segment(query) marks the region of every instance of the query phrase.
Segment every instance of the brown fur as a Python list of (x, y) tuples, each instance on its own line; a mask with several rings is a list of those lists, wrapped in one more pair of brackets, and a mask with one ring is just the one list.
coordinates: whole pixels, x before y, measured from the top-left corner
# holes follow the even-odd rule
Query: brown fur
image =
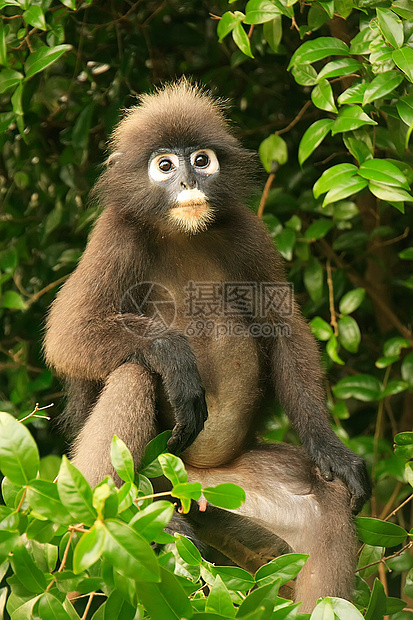
[[(142, 98), (141, 104), (129, 111), (112, 136), (108, 167), (97, 184), (95, 195), (105, 209), (98, 220), (78, 266), (58, 294), (48, 317), (45, 347), (47, 361), (68, 383), (70, 395), (65, 422), (77, 436), (73, 452), (75, 462), (92, 485), (113, 471), (108, 450), (113, 433), (125, 440), (138, 466), (146, 443), (162, 429), (173, 428), (172, 440), (189, 447), (182, 454), (183, 460), (194, 468), (218, 468), (200, 470), (192, 475), (222, 483), (226, 479), (248, 486), (248, 500), (240, 514), (284, 539), (297, 551), (311, 550), (312, 558), (304, 572), (308, 577), (299, 593), (311, 607), (314, 596), (310, 591), (349, 596), (353, 541), (346, 491), (341, 481), (324, 482), (304, 452), (281, 450), (246, 452), (254, 443), (257, 429), (269, 411), (270, 402), (277, 394), (309, 455), (326, 478), (340, 477), (351, 490), (353, 505), (358, 510), (369, 494), (369, 482), (363, 461), (340, 442), (329, 426), (317, 344), (296, 305), (290, 317), (273, 311), (264, 319), (271, 324), (284, 323), (290, 335), (267, 338), (204, 335), (184, 338), (186, 286), (190, 282), (286, 282), (282, 263), (264, 226), (243, 203), (250, 186), (253, 158), (228, 131), (221, 106), (208, 94), (184, 81)], [(189, 235), (175, 226), (170, 214), (173, 203), (164, 185), (152, 183), (148, 175), (148, 158), (160, 149), (212, 149), (219, 160), (219, 172), (205, 183), (207, 200), (215, 215), (208, 228)], [(174, 298), (176, 315), (171, 326), (159, 336), (156, 316), (136, 310), (142, 300), (129, 293), (141, 282), (155, 282), (167, 288)], [(208, 417), (202, 430), (202, 387), (205, 391)], [(255, 319), (234, 313), (232, 318), (247, 326)], [(192, 427), (186, 445), (181, 436)], [(338, 574), (337, 565), (339, 556), (344, 566)], [(343, 523), (341, 535), (335, 526)]]

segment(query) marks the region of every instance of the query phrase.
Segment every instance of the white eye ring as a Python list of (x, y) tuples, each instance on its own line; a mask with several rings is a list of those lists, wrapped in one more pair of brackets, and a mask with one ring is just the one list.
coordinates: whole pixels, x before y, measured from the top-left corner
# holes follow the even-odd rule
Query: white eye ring
[[(162, 182), (167, 180), (176, 170), (179, 166), (179, 159), (176, 154), (168, 153), (162, 153), (157, 155), (150, 161), (149, 168), (149, 176), (153, 181), (158, 182)], [(163, 162), (169, 162), (170, 164), (169, 169), (165, 168), (163, 171), (161, 165), (162, 167)]]
[[(214, 151), (210, 149), (201, 149), (191, 153), (190, 160), (192, 166), (197, 172), (201, 174), (210, 175), (216, 173), (219, 169), (219, 163), (216, 155)], [(197, 158), (202, 155), (206, 156), (208, 160), (206, 164), (201, 166), (196, 164)]]

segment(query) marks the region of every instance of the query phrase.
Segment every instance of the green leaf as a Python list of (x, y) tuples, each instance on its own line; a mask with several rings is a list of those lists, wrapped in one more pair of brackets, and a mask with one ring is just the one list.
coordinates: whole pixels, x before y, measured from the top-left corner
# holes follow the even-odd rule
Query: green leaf
[(290, 228), (284, 228), (281, 233), (276, 236), (276, 244), (277, 248), (280, 253), (287, 261), (291, 261), (293, 256), (293, 251), (296, 241), (296, 235), (295, 231)]
[(64, 53), (72, 48), (72, 46), (67, 44), (51, 47), (43, 46), (39, 48), (28, 57), (25, 63), (25, 68), (26, 78), (28, 79), (40, 72), (60, 58)]
[(302, 138), (299, 147), (299, 152), (298, 156), (300, 165), (302, 165), (306, 160), (321, 143), (330, 131), (335, 122), (330, 119), (321, 119), (316, 121), (307, 129)]
[(340, 358), (338, 354), (339, 348), (338, 340), (334, 334), (328, 339), (326, 347), (326, 351), (329, 357), (336, 363), (340, 365), (344, 365), (345, 362)]
[(336, 617), (340, 620), (363, 620), (363, 615), (357, 609), (353, 604), (348, 601), (341, 598), (330, 597), (329, 599), (332, 608)]
[(306, 289), (314, 302), (320, 301), (323, 295), (324, 273), (323, 268), (319, 260), (312, 255), (304, 269), (303, 278)]
[(404, 359), (402, 363), (401, 370), (401, 374), (404, 381), (408, 383), (410, 387), (413, 387), (413, 353), (409, 353)]
[(410, 0), (397, 0), (392, 3), (392, 10), (399, 15), (407, 20), (413, 20), (413, 7)]
[(88, 532), (83, 534), (75, 548), (73, 556), (73, 570), (75, 574), (80, 574), (98, 561), (102, 556), (105, 545), (105, 530), (102, 522), (97, 521), (95, 526), (92, 527)]
[(356, 520), (358, 534), (361, 540), (367, 544), (388, 547), (392, 547), (402, 543), (407, 538), (408, 534), (402, 527), (393, 523), (383, 521), (378, 519), (366, 517), (358, 517)]
[(258, 569), (255, 575), (255, 580), (258, 587), (274, 582), (274, 578), (280, 579), (282, 585), (295, 578), (303, 567), (309, 556), (304, 554), (289, 553), (278, 557), (272, 560), (267, 564)]
[(192, 499), (196, 501), (200, 498), (201, 492), (201, 485), (198, 481), (194, 483), (181, 483), (174, 486), (171, 491), (171, 495), (174, 497), (177, 497), (181, 499)]
[(269, 0), (250, 0), (247, 4), (245, 9), (246, 15), (244, 23), (249, 24), (261, 24), (281, 15), (280, 10)]
[(313, 240), (317, 240), (322, 238), (326, 236), (330, 230), (334, 227), (334, 222), (325, 218), (320, 218), (311, 224), (307, 229), (304, 236), (306, 239)]
[(246, 32), (241, 22), (239, 22), (235, 27), (232, 32), (233, 39), (238, 48), (247, 56), (251, 58), (254, 58), (253, 54), (252, 54), (250, 41)]
[(373, 158), (374, 149), (371, 137), (365, 129), (360, 129), (355, 132), (343, 134), (343, 142), (351, 154), (357, 161), (361, 165), (365, 160)]
[(37, 594), (43, 592), (47, 586), (45, 577), (42, 571), (36, 565), (31, 557), (22, 541), (20, 540), (18, 545), (14, 547), (12, 556), (10, 558), (11, 565), (16, 576), (26, 589), (33, 593)]
[(391, 380), (383, 390), (380, 397), (382, 399), (392, 395), (401, 393), (407, 390), (409, 386), (407, 382), (398, 380)]
[(359, 327), (357, 323), (353, 318), (349, 316), (344, 317), (339, 319), (338, 323), (339, 335), (339, 340), (343, 347), (348, 351), (352, 353), (356, 353), (359, 347), (361, 339), (361, 335)]
[(38, 612), (36, 615), (44, 620), (71, 620), (71, 617), (65, 609), (61, 601), (55, 596), (49, 592), (44, 592), (40, 597), (38, 603)]
[(135, 474), (133, 458), (129, 450), (123, 441), (115, 435), (112, 440), (110, 451), (111, 460), (116, 472), (123, 481), (133, 483)]
[(358, 170), (356, 166), (352, 164), (338, 164), (326, 170), (316, 182), (313, 187), (313, 193), (315, 198), (317, 198), (322, 194), (339, 185), (342, 187), (346, 187), (348, 183), (348, 180), (356, 174)]
[(404, 38), (403, 25), (399, 17), (389, 9), (381, 8), (377, 8), (376, 10), (379, 28), (386, 41), (394, 48), (400, 48), (403, 44)]
[(348, 315), (355, 311), (359, 307), (363, 301), (365, 297), (365, 288), (355, 288), (344, 295), (340, 301), (339, 306), (339, 310), (341, 314)]
[(314, 68), (310, 65), (299, 65), (292, 68), (292, 73), (296, 82), (301, 85), (306, 86), (316, 85), (318, 78), (317, 73)]
[(91, 488), (80, 471), (76, 469), (64, 455), (63, 457), (57, 481), (58, 490), (61, 501), (73, 517), (76, 522), (84, 523), (89, 526), (93, 524), (97, 518), (97, 513), (93, 505), (93, 496)]
[(129, 524), (139, 535), (144, 537), (148, 542), (152, 542), (163, 530), (170, 522), (174, 513), (174, 508), (172, 503), (161, 500), (152, 503), (144, 509), (138, 512), (132, 519)]
[(154, 552), (147, 541), (142, 537), (130, 526), (120, 521), (109, 519), (104, 522), (105, 532), (105, 544), (103, 554), (123, 576), (142, 582), (156, 582), (160, 580), (159, 569), (157, 559)]
[(307, 41), (300, 46), (293, 55), (289, 64), (288, 69), (295, 65), (308, 64), (321, 60), (329, 56), (340, 55), (345, 56), (349, 56), (349, 47), (342, 41), (333, 37), (319, 37), (311, 41)]
[(148, 618), (163, 620), (179, 620), (193, 617), (193, 611), (187, 595), (176, 575), (161, 567), (160, 571), (161, 583), (157, 584), (136, 582), (136, 589), (140, 602), (146, 607)]
[(407, 46), (404, 46), (401, 48), (393, 51), (392, 56), (394, 62), (404, 73), (410, 82), (413, 82), (413, 49)]
[(331, 327), (325, 320), (318, 316), (316, 316), (310, 321), (310, 325), (312, 332), (316, 337), (317, 339), (322, 341), (326, 341), (333, 335), (333, 331)]
[(272, 134), (261, 143), (259, 147), (259, 153), (261, 161), (266, 171), (269, 173), (273, 170), (274, 164), (278, 164), (282, 165), (286, 163), (288, 159), (288, 154), (286, 142), (279, 136)]
[(395, 356), (383, 357), (382, 357), (378, 359), (375, 363), (376, 368), (385, 368), (391, 365), (396, 362), (400, 359), (398, 355)]
[(218, 23), (217, 32), (218, 37), (220, 42), (234, 29), (237, 24), (239, 24), (241, 18), (239, 13), (237, 14), (227, 11), (229, 12), (224, 13)]
[(163, 474), (161, 466), (158, 459), (159, 455), (167, 450), (167, 442), (173, 432), (167, 430), (157, 436), (147, 444), (140, 466), (140, 473), (147, 477), (151, 477), (152, 478), (161, 476)]
[(234, 510), (240, 507), (245, 500), (245, 491), (240, 487), (231, 483), (225, 483), (211, 487), (203, 488), (203, 493), (206, 500), (210, 503), (221, 508), (224, 508), (228, 510)]
[(353, 9), (354, 5), (353, 0), (335, 0), (334, 4), (336, 10), (343, 19), (347, 19), (347, 18), (351, 13)]
[(25, 23), (30, 25), (41, 30), (46, 30), (47, 28), (46, 23), (45, 16), (41, 8), (35, 5), (31, 5), (27, 10), (23, 12), (23, 18)]
[(273, 51), (277, 53), (282, 37), (282, 19), (281, 14), (270, 21), (264, 23), (263, 28), (263, 34), (265, 39)]
[(358, 374), (342, 378), (333, 388), (333, 392), (336, 398), (342, 399), (355, 398), (364, 402), (369, 402), (379, 400), (381, 392), (381, 383), (377, 378), (371, 375), (363, 374)]
[(232, 602), (232, 600), (228, 590), (219, 575), (218, 575), (213, 586), (212, 587), (206, 602), (205, 611), (219, 614), (219, 617), (231, 618), (235, 616), (236, 611)]
[(363, 105), (382, 98), (388, 95), (396, 96), (393, 92), (403, 80), (403, 75), (396, 71), (389, 71), (377, 75), (367, 87), (364, 93), (363, 100)]
[(311, 98), (315, 106), (319, 109), (337, 113), (337, 109), (334, 102), (334, 98), (331, 86), (328, 80), (321, 80), (313, 89), (311, 93)]
[(26, 310), (26, 305), (21, 295), (14, 291), (8, 289), (1, 298), (0, 307), (18, 310)]
[(342, 93), (338, 96), (337, 101), (339, 105), (355, 103), (363, 103), (364, 92), (365, 92), (367, 85), (364, 81), (360, 83), (355, 85), (347, 89)]
[(326, 64), (323, 68), (318, 75), (318, 80), (320, 80), (335, 77), (341, 77), (355, 73), (356, 73), (360, 70), (362, 66), (357, 60), (350, 58), (345, 58), (332, 61)]
[(23, 80), (24, 76), (19, 72), (14, 70), (8, 69), (3, 69), (0, 73), (0, 94), (5, 92), (19, 84)]
[(242, 602), (237, 613), (237, 618), (241, 618), (257, 610), (257, 608), (264, 607), (265, 613), (262, 617), (263, 620), (269, 619), (271, 618), (274, 606), (274, 602), (276, 599), (280, 585), (280, 580), (276, 580), (275, 582), (258, 588), (252, 591)]
[(176, 541), (176, 547), (179, 554), (184, 561), (188, 564), (194, 566), (199, 566), (202, 562), (202, 557), (199, 551), (192, 541), (184, 536), (178, 535)]
[(183, 462), (177, 456), (170, 454), (162, 454), (158, 457), (162, 468), (163, 474), (171, 481), (173, 486), (174, 486), (180, 483), (186, 483), (188, 478)]
[(2, 472), (13, 484), (20, 485), (26, 485), (37, 476), (39, 465), (39, 455), (36, 443), (26, 427), (9, 414), (0, 412), (0, 468)]
[(361, 163), (358, 174), (362, 177), (370, 181), (376, 182), (380, 184), (404, 188), (404, 189), (409, 190), (409, 184), (405, 176), (398, 167), (394, 165), (394, 164), (383, 159), (371, 159)]
[(57, 484), (43, 480), (33, 480), (30, 484), (27, 495), (28, 502), (37, 513), (52, 521), (66, 525), (72, 522), (72, 518), (62, 503), (58, 494)]
[(328, 192), (325, 197), (323, 203), (323, 207), (331, 203), (337, 202), (355, 194), (367, 187), (368, 183), (367, 181), (361, 178), (352, 175), (348, 177), (348, 181), (345, 187), (341, 186), (341, 182), (344, 181), (344, 177), (342, 178), (339, 186), (335, 187)]
[(404, 190), (399, 187), (392, 186), (385, 184), (378, 183), (370, 181), (369, 186), (370, 191), (378, 198), (386, 201), (391, 203), (396, 202), (413, 202), (413, 197)]
[(390, 339), (386, 341), (383, 347), (383, 352), (385, 356), (391, 356), (395, 355), (399, 356), (403, 348), (408, 348), (410, 345), (408, 341), (400, 336), (395, 337)]
[(215, 576), (219, 575), (222, 579), (228, 589), (234, 591), (240, 591), (244, 592), (254, 587), (255, 581), (253, 577), (246, 571), (238, 567), (224, 566), (217, 566), (211, 565), (209, 568), (211, 573)]
[(413, 247), (409, 247), (411, 248), (406, 248), (406, 249), (401, 251), (398, 255), (400, 259), (405, 260), (413, 260)]
[[(134, 605), (132, 606), (124, 597), (119, 590), (113, 590), (110, 594), (104, 606), (104, 616), (103, 620), (131, 620), (143, 618), (143, 611), (139, 613), (141, 610)], [(97, 620), (96, 613), (91, 620)], [(99, 609), (97, 613), (99, 613)]]
[(335, 618), (331, 603), (330, 598), (325, 598), (318, 602), (316, 606), (311, 615), (311, 620), (335, 620)]
[(373, 120), (366, 114), (363, 111), (359, 106), (355, 105), (353, 106), (346, 106), (340, 109), (337, 119), (334, 121), (332, 129), (332, 135), (336, 135), (336, 134), (355, 130), (365, 125), (377, 125), (377, 122)]

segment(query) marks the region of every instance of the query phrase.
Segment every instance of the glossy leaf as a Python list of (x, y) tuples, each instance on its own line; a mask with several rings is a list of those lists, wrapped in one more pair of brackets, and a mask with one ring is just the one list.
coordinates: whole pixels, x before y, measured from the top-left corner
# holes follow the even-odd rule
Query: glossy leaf
[(313, 186), (313, 193), (315, 198), (317, 198), (322, 194), (339, 185), (343, 187), (347, 186), (348, 180), (356, 174), (358, 170), (357, 167), (352, 164), (340, 164), (333, 166), (325, 171)]
[(159, 567), (154, 552), (147, 541), (142, 537), (130, 526), (120, 521), (109, 519), (104, 522), (105, 530), (105, 541), (103, 554), (121, 574), (132, 579), (136, 579), (142, 582), (156, 582), (160, 580)]
[(42, 571), (38, 568), (29, 554), (24, 544), (20, 540), (19, 544), (14, 547), (10, 562), (17, 577), (26, 589), (35, 594), (43, 592), (47, 586), (45, 577)]
[(254, 587), (255, 581), (251, 574), (244, 570), (238, 567), (226, 566), (211, 566), (210, 570), (213, 575), (219, 575), (229, 590), (244, 592)]
[(63, 456), (58, 478), (57, 485), (60, 498), (64, 505), (76, 521), (84, 523), (89, 526), (93, 524), (97, 517), (97, 513), (92, 504), (93, 500), (92, 490), (80, 471), (75, 468), (65, 456)]
[(234, 510), (240, 507), (245, 500), (245, 491), (240, 487), (231, 483), (225, 483), (210, 487), (203, 488), (203, 493), (207, 501), (212, 504), (221, 508), (224, 508), (228, 510)]
[(205, 611), (216, 613), (223, 617), (230, 618), (235, 616), (236, 611), (231, 599), (229, 592), (222, 580), (218, 575), (213, 586), (212, 587), (206, 602)]
[(318, 80), (336, 77), (340, 77), (356, 73), (361, 69), (362, 65), (357, 60), (350, 58), (345, 58), (343, 59), (335, 60), (328, 63), (321, 70), (318, 75)]
[(392, 547), (402, 543), (408, 535), (405, 529), (394, 523), (386, 522), (378, 519), (366, 517), (358, 517), (356, 521), (358, 533), (361, 540), (366, 543), (372, 545), (379, 545), (387, 547)]
[(304, 270), (303, 277), (305, 286), (312, 300), (316, 302), (320, 300), (323, 296), (324, 276), (323, 268), (319, 260), (312, 255)]
[(272, 134), (262, 142), (259, 147), (259, 153), (261, 161), (265, 169), (269, 173), (273, 170), (274, 164), (278, 164), (282, 165), (286, 163), (288, 159), (288, 154), (286, 142), (279, 136)]
[(265, 611), (264, 615), (262, 616), (263, 620), (270, 619), (274, 608), (274, 602), (277, 596), (279, 588), (281, 584), (280, 580), (277, 580), (270, 584), (262, 586), (252, 591), (242, 602), (237, 613), (237, 618), (241, 618), (255, 611), (257, 608), (264, 607)]
[(394, 51), (392, 55), (393, 60), (396, 65), (402, 70), (409, 81), (413, 83), (413, 49), (407, 46), (403, 46), (403, 47)]
[(345, 294), (340, 301), (339, 306), (340, 313), (348, 315), (355, 311), (359, 307), (363, 301), (365, 297), (365, 289), (360, 287), (352, 290)]
[(329, 190), (324, 199), (323, 203), (323, 207), (331, 203), (337, 202), (355, 194), (368, 186), (368, 181), (356, 176), (350, 175), (347, 178), (347, 183), (343, 185), (344, 180), (344, 176), (340, 181), (340, 185), (333, 188), (334, 189)]
[(362, 177), (368, 180), (382, 184), (403, 188), (409, 191), (409, 184), (404, 174), (400, 170), (399, 168), (392, 163), (382, 159), (373, 159), (365, 161), (361, 164), (358, 173)]
[(38, 616), (44, 620), (71, 620), (71, 617), (65, 609), (61, 601), (55, 596), (49, 592), (44, 592), (40, 597), (38, 603)]
[(188, 476), (182, 461), (177, 456), (170, 454), (162, 454), (158, 457), (162, 468), (163, 474), (171, 481), (173, 486), (174, 486), (180, 483), (187, 483)]
[(339, 345), (337, 337), (333, 333), (327, 342), (326, 347), (326, 352), (330, 358), (336, 363), (343, 366), (345, 362), (339, 357)]
[(402, 363), (401, 369), (401, 373), (403, 380), (407, 382), (411, 388), (413, 385), (413, 353), (409, 353), (404, 359)]
[(383, 586), (379, 579), (376, 579), (374, 583), (373, 589), (367, 610), (365, 616), (364, 615), (365, 620), (377, 620), (383, 618), (386, 611), (386, 601), (387, 597)]
[(348, 601), (341, 598), (331, 597), (329, 599), (332, 608), (336, 617), (340, 620), (362, 620), (363, 616), (353, 604)]
[(377, 125), (377, 122), (372, 119), (366, 114), (363, 111), (359, 106), (355, 105), (353, 106), (346, 106), (340, 109), (338, 116), (331, 129), (333, 135), (344, 132), (353, 131), (365, 125)]
[(20, 83), (24, 76), (19, 72), (14, 70), (8, 69), (3, 69), (0, 73), (0, 94), (3, 93), (16, 86)]
[(58, 46), (52, 47), (42, 46), (32, 53), (31, 53), (25, 63), (25, 70), (26, 78), (28, 79), (32, 77), (49, 66), (61, 57), (64, 53), (72, 48), (72, 46), (67, 44), (63, 44)]
[(280, 15), (267, 22), (263, 24), (263, 34), (265, 39), (273, 51), (277, 53), (282, 37), (282, 18), (280, 13)]
[(289, 64), (289, 70), (293, 65), (308, 64), (324, 59), (329, 56), (340, 55), (345, 56), (349, 55), (349, 47), (342, 41), (333, 37), (319, 37), (319, 38), (303, 43), (293, 55)]
[(129, 524), (139, 535), (144, 537), (148, 542), (152, 542), (163, 530), (170, 522), (174, 513), (174, 507), (172, 503), (163, 500), (152, 503), (144, 509), (138, 512), (132, 519)]
[(27, 495), (28, 502), (37, 513), (54, 522), (65, 524), (72, 522), (72, 518), (60, 499), (58, 492), (57, 485), (51, 482), (43, 480), (33, 480), (30, 484)]
[(174, 497), (177, 497), (181, 499), (191, 499), (196, 501), (200, 498), (201, 492), (201, 484), (197, 482), (193, 483), (181, 483), (174, 486), (171, 491), (171, 495)]
[(318, 316), (315, 316), (310, 322), (310, 326), (313, 333), (318, 340), (325, 341), (329, 339), (333, 334), (332, 328), (325, 320)]
[(360, 83), (355, 85), (347, 89), (342, 93), (338, 96), (337, 101), (339, 105), (355, 103), (363, 103), (364, 94), (367, 87), (367, 85), (364, 81)]
[(403, 75), (394, 71), (387, 71), (389, 72), (382, 73), (375, 77), (370, 84), (366, 87), (363, 98), (363, 105), (382, 98), (386, 97), (386, 95), (390, 95), (394, 96), (394, 91), (400, 84), (403, 80)]
[(26, 427), (9, 414), (0, 412), (0, 469), (5, 476), (13, 483), (17, 485), (25, 485), (35, 478), (38, 472), (39, 466), (39, 453), (35, 441)]
[(181, 557), (187, 564), (195, 566), (199, 565), (202, 561), (202, 557), (199, 551), (192, 541), (184, 536), (178, 535), (176, 541), (176, 547), (178, 552)]
[(303, 567), (309, 556), (304, 554), (289, 553), (289, 554), (282, 555), (272, 560), (267, 564), (258, 569), (255, 575), (255, 579), (258, 587), (265, 585), (268, 583), (273, 583), (275, 578), (280, 579), (282, 585), (295, 578)]
[(400, 48), (403, 44), (404, 39), (403, 26), (399, 17), (391, 10), (383, 8), (377, 8), (376, 11), (380, 30), (387, 42), (394, 48)]
[(144, 605), (150, 618), (158, 618), (164, 620), (180, 620), (184, 618), (192, 618), (193, 614), (192, 608), (186, 593), (176, 575), (160, 567), (160, 583), (136, 583), (136, 588), (140, 602)]
[(312, 65), (297, 65), (292, 68), (292, 73), (297, 83), (304, 86), (309, 86), (317, 84), (318, 77), (316, 72)]
[(313, 89), (311, 93), (311, 98), (315, 106), (322, 110), (325, 110), (331, 112), (338, 112), (334, 102), (334, 98), (331, 86), (328, 80), (321, 80)]
[(339, 335), (339, 340), (343, 347), (348, 351), (352, 353), (356, 353), (359, 347), (361, 339), (361, 335), (359, 327), (357, 323), (353, 318), (349, 316), (344, 317), (339, 319), (338, 323)]
[(235, 14), (232, 12), (226, 11), (228, 12), (224, 13), (218, 23), (217, 32), (220, 42), (231, 32), (240, 21), (241, 18), (239, 13)]
[(403, 201), (413, 202), (413, 197), (404, 190), (399, 187), (397, 187), (370, 181), (369, 186), (370, 191), (378, 198), (390, 202), (405, 202)]
[(241, 22), (239, 22), (232, 31), (232, 35), (235, 43), (240, 50), (247, 56), (251, 58), (255, 57), (252, 55), (250, 40), (244, 28), (243, 27)]
[(97, 522), (95, 526), (90, 529), (89, 532), (83, 534), (76, 546), (73, 557), (73, 570), (76, 575), (86, 570), (101, 558), (105, 545), (105, 530), (103, 526), (100, 522)]
[(280, 10), (269, 0), (249, 0), (246, 6), (245, 11), (246, 15), (244, 23), (249, 24), (261, 24), (281, 15)]
[(281, 233), (276, 236), (276, 244), (277, 248), (280, 253), (287, 261), (291, 261), (293, 256), (293, 252), (296, 241), (296, 235), (295, 231), (290, 228), (284, 228)]
[(123, 441), (115, 435), (112, 440), (110, 452), (111, 460), (116, 472), (123, 481), (128, 482), (133, 482), (135, 473), (134, 470), (134, 464), (132, 456), (129, 450)]
[(326, 236), (331, 229), (333, 228), (334, 224), (332, 221), (325, 218), (320, 218), (314, 222), (309, 226), (305, 232), (304, 237), (310, 240), (317, 240), (322, 238)]
[(321, 143), (330, 131), (334, 123), (334, 121), (330, 119), (320, 119), (314, 123), (307, 129), (302, 138), (299, 147), (299, 152), (298, 156), (300, 165), (302, 165), (306, 160)]
[(31, 5), (27, 10), (23, 12), (23, 18), (26, 24), (28, 24), (36, 28), (43, 30), (47, 29), (46, 23), (45, 16), (41, 8), (35, 5)]
[(333, 392), (336, 397), (342, 399), (355, 398), (364, 402), (370, 402), (380, 399), (381, 387), (380, 381), (371, 375), (361, 374), (345, 377), (340, 380), (333, 389)]

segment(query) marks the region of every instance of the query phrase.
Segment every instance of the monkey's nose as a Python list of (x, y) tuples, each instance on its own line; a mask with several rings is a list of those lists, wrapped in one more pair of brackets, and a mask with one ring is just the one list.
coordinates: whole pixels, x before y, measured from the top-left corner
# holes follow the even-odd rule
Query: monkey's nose
[(181, 181), (180, 184), (182, 190), (185, 190), (197, 188), (197, 183), (194, 179), (193, 181)]

